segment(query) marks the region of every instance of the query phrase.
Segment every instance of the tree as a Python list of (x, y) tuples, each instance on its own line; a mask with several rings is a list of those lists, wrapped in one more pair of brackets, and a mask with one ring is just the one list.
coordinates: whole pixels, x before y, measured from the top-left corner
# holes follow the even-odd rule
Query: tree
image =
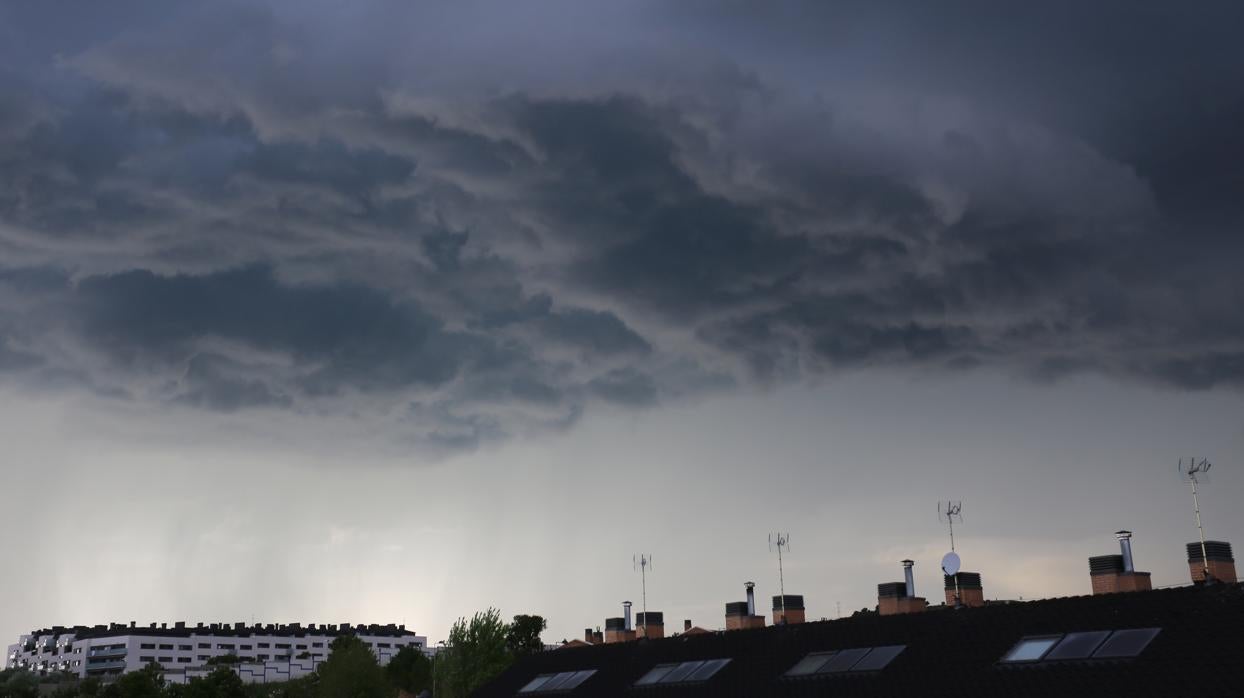
[(183, 687), (170, 687), (179, 689), (176, 694), (184, 698), (243, 698), (247, 696), (246, 684), (236, 672), (227, 667), (222, 666), (215, 669), (205, 677), (194, 677)]
[(23, 669), (6, 669), (0, 672), (0, 698), (36, 698), (39, 694), (39, 678), (32, 673)]
[(105, 698), (160, 698), (163, 692), (162, 688), (161, 669), (160, 664), (152, 663), (139, 670), (123, 675), (113, 683), (104, 688), (101, 694)]
[(419, 650), (410, 646), (404, 646), (390, 660), (385, 669), (390, 685), (398, 689), (414, 694), (432, 687), (432, 662)]
[(318, 694), (327, 698), (387, 698), (397, 693), (389, 685), (384, 671), (379, 665), (371, 649), (355, 636), (342, 634), (330, 644), (331, 652), (327, 660), (318, 667)]
[(447, 647), (441, 650), (434, 665), (435, 686), (438, 693), (436, 698), (464, 698), (502, 672), (513, 659), (507, 649), (507, 627), (500, 619), (500, 612), (492, 607), (483, 612), (476, 613), (469, 622), (464, 618), (459, 618), (450, 631)]
[(540, 636), (547, 626), (545, 619), (538, 615), (525, 615), (521, 614), (513, 617), (513, 621), (506, 628), (506, 645), (509, 652), (516, 658), (525, 656), (543, 650), (544, 646)]

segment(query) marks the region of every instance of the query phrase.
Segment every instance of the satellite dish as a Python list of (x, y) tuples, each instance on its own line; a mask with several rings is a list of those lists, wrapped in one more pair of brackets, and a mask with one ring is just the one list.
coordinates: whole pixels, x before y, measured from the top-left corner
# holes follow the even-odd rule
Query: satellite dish
[(942, 559), (941, 566), (945, 575), (950, 576), (956, 575), (960, 569), (960, 557), (953, 551), (946, 554)]

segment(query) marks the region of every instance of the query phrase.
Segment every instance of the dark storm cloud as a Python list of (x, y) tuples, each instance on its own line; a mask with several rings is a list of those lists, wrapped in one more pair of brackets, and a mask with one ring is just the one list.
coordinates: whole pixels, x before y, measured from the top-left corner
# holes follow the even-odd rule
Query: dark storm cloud
[[(1242, 14), (1235, 4), (1210, 4), (1199, 11), (1103, 4), (1001, 10), (992, 4), (634, 4), (532, 3), (524, 12), (469, 4), (435, 16), (401, 5), (322, 6), (267, 4), (127, 6), (115, 17), (63, 27), (44, 8), (6, 8), (0, 106), (0, 370), (105, 392), (222, 411), (253, 409), (399, 413), (437, 448), (468, 446), (531, 426), (553, 428), (572, 423), (593, 400), (637, 408), (751, 379), (774, 381), (871, 365), (954, 371), (996, 365), (1045, 382), (1088, 371), (1191, 389), (1244, 385), (1244, 293), (1239, 121), (1244, 118), (1244, 59), (1228, 29)], [(574, 32), (546, 19), (578, 17)]]

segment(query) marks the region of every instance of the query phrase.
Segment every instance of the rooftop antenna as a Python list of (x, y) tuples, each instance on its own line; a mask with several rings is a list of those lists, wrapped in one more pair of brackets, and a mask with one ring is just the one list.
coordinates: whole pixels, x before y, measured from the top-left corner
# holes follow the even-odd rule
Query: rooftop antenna
[(785, 623), (786, 617), (784, 585), (783, 556), (783, 548), (790, 552), (790, 538), (789, 533), (776, 533), (770, 533), (769, 540), (770, 551), (776, 549), (778, 557), (779, 569), (779, 589), (782, 621)]
[(1206, 580), (1210, 580), (1210, 573), (1208, 561), (1205, 536), (1200, 515), (1197, 487), (1199, 480), (1208, 481), (1208, 473), (1212, 465), (1208, 460), (1203, 458), (1199, 462), (1192, 456), (1185, 462), (1181, 457), (1178, 467), (1181, 477), (1190, 485), (1193, 497), (1197, 528), (1199, 532), (1202, 555), (1203, 572)]
[(961, 501), (946, 501), (938, 503), (938, 512), (939, 520), (945, 520), (948, 526), (951, 550), (942, 559), (942, 569), (945, 575), (954, 578), (955, 590), (954, 598), (956, 607), (960, 607), (960, 592), (958, 576), (961, 563), (960, 559), (955, 549), (953, 526), (956, 520), (962, 524), (961, 510), (962, 506)]
[(646, 572), (648, 568), (652, 566), (652, 555), (645, 553), (639, 553), (633, 556), (633, 565), (635, 569), (641, 573), (641, 604), (644, 616), (643, 624), (643, 636), (647, 638), (647, 627), (648, 613), (646, 605)]

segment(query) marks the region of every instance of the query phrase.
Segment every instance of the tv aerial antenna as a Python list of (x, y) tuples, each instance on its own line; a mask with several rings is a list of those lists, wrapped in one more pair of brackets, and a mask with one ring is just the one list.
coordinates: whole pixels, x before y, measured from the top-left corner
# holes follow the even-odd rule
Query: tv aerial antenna
[(1208, 473), (1212, 466), (1209, 460), (1202, 458), (1199, 462), (1192, 456), (1185, 461), (1182, 457), (1179, 461), (1178, 468), (1181, 478), (1189, 484), (1193, 495), (1195, 516), (1200, 539), (1203, 571), (1206, 579), (1210, 579), (1206, 542), (1200, 513), (1197, 486), (1199, 482), (1208, 482)]
[(646, 572), (652, 565), (653, 558), (651, 554), (645, 553), (638, 553), (633, 556), (633, 568), (641, 573), (641, 605), (644, 616), (643, 627), (643, 635), (647, 638), (647, 631), (648, 613), (646, 605)]
[(955, 586), (954, 600), (957, 608), (960, 604), (960, 592), (958, 574), (961, 567), (961, 560), (955, 549), (953, 526), (956, 521), (962, 523), (961, 509), (963, 504), (959, 501), (938, 502), (938, 511), (939, 521), (944, 520), (948, 525), (951, 551), (942, 557), (941, 566), (945, 576), (953, 578)]
[(784, 585), (783, 556), (783, 548), (788, 554), (790, 550), (790, 537), (789, 533), (782, 533), (774, 532), (769, 535), (769, 543), (770, 551), (776, 550), (778, 558), (779, 568), (779, 590), (782, 622), (785, 623), (786, 617)]

